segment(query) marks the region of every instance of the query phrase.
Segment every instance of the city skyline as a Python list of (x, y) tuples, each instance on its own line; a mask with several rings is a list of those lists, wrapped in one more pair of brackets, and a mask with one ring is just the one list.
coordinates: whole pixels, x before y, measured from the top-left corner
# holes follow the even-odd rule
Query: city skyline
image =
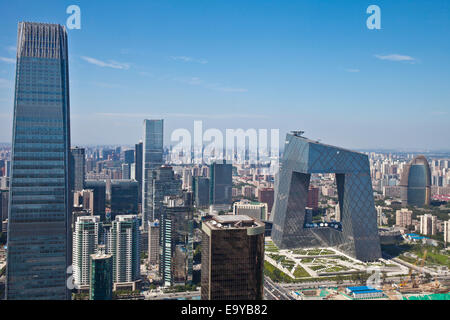
[[(139, 10), (114, 3), (79, 1), (82, 17), (81, 30), (68, 30), (71, 41), (69, 48), (71, 74), (72, 134), (73, 145), (98, 144), (133, 144), (142, 139), (141, 122), (146, 118), (165, 118), (166, 146), (172, 131), (178, 128), (192, 129), (194, 120), (203, 120), (205, 128), (280, 128), (280, 138), (291, 130), (304, 129), (309, 137), (353, 149), (381, 148), (428, 149), (446, 149), (446, 137), (450, 134), (448, 97), (449, 71), (448, 43), (440, 41), (450, 29), (447, 18), (450, 8), (447, 2), (420, 3), (416, 1), (377, 2), (382, 12), (382, 30), (370, 30), (365, 26), (367, 2), (336, 4), (287, 3), (281, 6), (269, 3), (256, 6), (247, 2), (215, 3), (199, 2), (195, 7), (179, 1), (167, 3), (140, 3)], [(11, 141), (16, 26), (18, 21), (55, 21), (64, 25), (68, 16), (64, 11), (71, 3), (67, 1), (49, 1), (47, 6), (21, 1), (1, 7), (6, 16), (0, 23), (2, 29), (0, 55), (0, 142)]]
[[(0, 300), (188, 300), (189, 307), (180, 314), (201, 315), (190, 311), (190, 300), (450, 300), (450, 161), (449, 128), (450, 42), (443, 41), (450, 33), (450, 2), (437, 0), (433, 4), (412, 0), (366, 2), (300, 1), (276, 1), (156, 0), (132, 3), (47, 0), (40, 4), (27, 0), (18, 0), (10, 5), (0, 5), (0, 69)], [(260, 315), (261, 305), (231, 303), (242, 315)]]

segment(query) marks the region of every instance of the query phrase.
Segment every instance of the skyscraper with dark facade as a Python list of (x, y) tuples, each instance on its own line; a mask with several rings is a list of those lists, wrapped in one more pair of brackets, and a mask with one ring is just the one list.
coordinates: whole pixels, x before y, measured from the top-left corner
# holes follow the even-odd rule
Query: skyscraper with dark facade
[(83, 148), (76, 147), (71, 149), (71, 180), (73, 184), (73, 191), (79, 191), (84, 189), (85, 177), (85, 149)]
[(201, 279), (201, 300), (263, 300), (264, 239), (264, 223), (244, 215), (222, 215), (220, 216), (208, 216), (202, 220), (202, 241), (201, 248), (202, 252)]
[(132, 150), (125, 150), (124, 153), (124, 162), (127, 164), (132, 165), (130, 164), (134, 162), (135, 155), (134, 154), (135, 151), (131, 149)]
[(87, 180), (86, 179), (85, 184), (86, 189), (94, 190), (93, 191), (94, 197), (93, 206), (93, 210), (92, 214), (97, 215), (101, 217), (101, 221), (105, 220), (106, 193), (106, 183), (105, 181), (95, 180)]
[(111, 180), (111, 220), (114, 220), (116, 215), (121, 214), (137, 214), (138, 208), (138, 185), (137, 181), (133, 180)]
[(307, 207), (317, 210), (318, 209), (319, 197), (319, 188), (317, 187), (310, 187), (308, 192), (307, 201)]
[(172, 167), (170, 166), (162, 166), (152, 171), (152, 177), (150, 187), (152, 191), (151, 195), (149, 197), (149, 218), (153, 221), (160, 219), (164, 198), (167, 196), (178, 196), (182, 194), (181, 184), (182, 185), (181, 180), (176, 177)]
[(272, 188), (260, 188), (262, 189), (258, 189), (258, 192), (257, 197), (258, 201), (263, 203), (267, 203), (268, 207), (268, 213), (270, 214), (271, 211), (273, 206), (274, 200), (274, 189)]
[(71, 205), (72, 201), (69, 187), (70, 145), (70, 114), (67, 34), (64, 26), (53, 24), (19, 22), (18, 33), (12, 152), (12, 169), (8, 232), (6, 299), (66, 299), (70, 297), (66, 286), (67, 268), (71, 263)]
[[(381, 254), (377, 223), (377, 214), (375, 208), (368, 155), (337, 147), (323, 144), (308, 139), (295, 132), (286, 135), (285, 148), (280, 164), (280, 169), (276, 178), (275, 201), (272, 213), (273, 226), (271, 235), (274, 242), (279, 248), (322, 247), (332, 246), (359, 260), (372, 261), (379, 259)], [(340, 229), (338, 225), (309, 226), (306, 220), (306, 208), (310, 181), (312, 173), (328, 173), (335, 174), (338, 194), (339, 209), (342, 225)]]
[(163, 164), (163, 120), (144, 120), (144, 130), (143, 153), (143, 165), (142, 198), (143, 225), (147, 228), (148, 222), (155, 218), (152, 215), (152, 202), (153, 196), (152, 183), (153, 171), (158, 168)]
[(232, 164), (215, 162), (210, 165), (210, 204), (215, 205), (232, 205)]
[(209, 206), (209, 183), (210, 183), (208, 178), (202, 177), (196, 176), (198, 177), (193, 177), (193, 182), (194, 202), (196, 207), (199, 208), (204, 208)]
[(408, 205), (420, 207), (430, 204), (431, 192), (431, 171), (427, 159), (422, 155), (421, 155), (414, 158), (403, 170), (400, 183), (402, 206), (408, 206)]
[(138, 199), (139, 203), (142, 203), (142, 185), (143, 177), (142, 173), (143, 169), (143, 144), (144, 143), (140, 142), (139, 143), (135, 145), (135, 152), (134, 154), (135, 158), (134, 163), (135, 161), (135, 178), (138, 182), (139, 186), (139, 195)]
[(112, 300), (113, 282), (113, 259), (111, 254), (107, 254), (103, 252), (99, 251), (98, 253), (91, 255), (90, 280), (90, 289), (89, 294), (90, 300)]
[(7, 189), (0, 189), (0, 219), (1, 217), (2, 221), (8, 219), (8, 215), (9, 199), (9, 190)]
[(160, 246), (159, 269), (160, 275), (165, 286), (171, 286), (179, 284), (182, 285), (192, 281), (193, 263), (193, 207), (186, 204), (182, 197), (169, 197), (165, 197), (164, 205), (162, 209), (160, 224)]

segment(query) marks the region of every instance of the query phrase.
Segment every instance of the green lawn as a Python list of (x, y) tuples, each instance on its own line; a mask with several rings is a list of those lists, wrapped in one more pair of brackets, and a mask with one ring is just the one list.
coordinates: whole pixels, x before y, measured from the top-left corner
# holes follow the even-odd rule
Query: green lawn
[(315, 249), (313, 250), (308, 250), (307, 256), (308, 255), (320, 255), (321, 250), (319, 249)]
[(325, 266), (323, 265), (317, 265), (313, 266), (310, 266), (309, 268), (314, 271), (315, 271), (325, 268)]
[(264, 274), (266, 275), (274, 281), (277, 282), (286, 282), (288, 283), (293, 282), (293, 279), (288, 275), (280, 270), (276, 267), (271, 264), (267, 261), (264, 261)]
[(330, 250), (325, 249), (319, 254), (322, 255), (330, 255), (335, 254), (335, 252)]
[(302, 255), (307, 255), (307, 251), (303, 249), (296, 249), (292, 251), (294, 255), (295, 254)]
[(301, 266), (297, 266), (293, 274), (294, 274), (295, 277), (298, 278), (310, 277), (309, 273), (303, 268)]
[(337, 266), (330, 267), (322, 271), (323, 272), (338, 272), (351, 270), (349, 268), (339, 265), (335, 265)]

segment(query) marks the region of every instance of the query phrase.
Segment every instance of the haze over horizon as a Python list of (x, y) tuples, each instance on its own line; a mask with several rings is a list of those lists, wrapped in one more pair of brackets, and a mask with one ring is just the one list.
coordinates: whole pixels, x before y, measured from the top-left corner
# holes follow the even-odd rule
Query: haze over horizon
[[(443, 0), (430, 2), (416, 1), (374, 1), (382, 10), (382, 30), (368, 30), (366, 25), (368, 1), (310, 3), (233, 1), (198, 1), (194, 4), (181, 1), (141, 3), (136, 7), (108, 1), (76, 1), (81, 10), (81, 30), (69, 30), (69, 61), (72, 145), (132, 145), (142, 139), (144, 118), (165, 118), (165, 145), (169, 144), (171, 131), (183, 127), (193, 132), (193, 120), (203, 120), (203, 128), (234, 129), (280, 129), (280, 139), (290, 130), (304, 130), (308, 138), (320, 140), (324, 143), (357, 150), (364, 149), (449, 150), (450, 122), (450, 43), (445, 40), (450, 32), (450, 2)], [(73, 1), (47, 1), (40, 3), (20, 0), (1, 4), (0, 38), (0, 141), (7, 143), (11, 141), (17, 26), (18, 21), (54, 22), (66, 25), (66, 9)]]

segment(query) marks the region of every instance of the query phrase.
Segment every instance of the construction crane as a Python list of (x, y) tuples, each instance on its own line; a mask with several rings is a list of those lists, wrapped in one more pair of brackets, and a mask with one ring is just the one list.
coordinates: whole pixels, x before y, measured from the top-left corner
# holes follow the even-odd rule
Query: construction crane
[[(415, 288), (417, 287), (417, 284), (415, 280), (412, 275), (413, 271), (413, 269), (411, 266), (407, 279), (400, 284), (400, 287), (404, 287), (405, 286), (410, 282), (412, 282), (412, 287)], [(427, 256), (427, 251), (429, 250), (425, 250), (424, 255), (421, 262), (421, 268), (422, 270)], [(417, 258), (413, 265), (415, 267), (418, 262), (420, 258), (418, 256)]]
[[(424, 266), (427, 256), (428, 249), (427, 251), (427, 248), (424, 252), (424, 253), (420, 266), (421, 271), (423, 274), (423, 270)], [(418, 286), (418, 284), (416, 280), (414, 279), (412, 282), (412, 286), (413, 288), (417, 288)]]

